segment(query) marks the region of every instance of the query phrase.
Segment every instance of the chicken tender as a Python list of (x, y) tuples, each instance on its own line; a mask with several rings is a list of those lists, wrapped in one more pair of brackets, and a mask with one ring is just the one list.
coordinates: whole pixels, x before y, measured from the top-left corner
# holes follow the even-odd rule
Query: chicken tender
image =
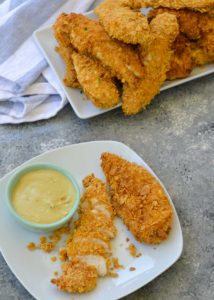
[[(172, 56), (172, 52), (171, 48), (172, 44), (177, 36), (179, 32), (177, 20), (175, 16), (171, 14), (167, 13), (163, 13), (152, 20), (150, 24), (151, 29), (152, 41), (149, 46), (147, 51), (146, 57), (142, 57), (144, 65), (145, 77), (134, 87), (124, 83), (123, 99), (122, 108), (124, 113), (128, 115), (135, 114), (146, 107), (149, 104), (156, 94), (158, 94), (161, 86), (166, 79), (166, 74), (169, 70)], [(142, 53), (145, 53), (144, 48)]]
[(60, 55), (64, 61), (64, 62), (66, 66), (66, 71), (64, 80), (64, 84), (69, 87), (76, 88), (80, 88), (80, 85), (78, 81), (76, 72), (74, 66), (72, 56), (72, 54), (74, 51), (72, 47), (73, 46), (67, 46), (67, 47), (59, 45), (61, 46), (57, 47), (56, 46), (56, 50)]
[(125, 0), (130, 3), (133, 8), (151, 7), (156, 8), (161, 7), (165, 7), (175, 9), (177, 10), (185, 8), (202, 12), (213, 11), (214, 7), (214, 0)]
[(175, 41), (173, 45), (174, 54), (171, 63), (171, 67), (168, 73), (168, 79), (174, 79), (184, 77), (190, 74), (193, 68), (198, 65), (202, 65), (214, 61), (214, 18), (209, 15), (210, 14), (204, 13), (196, 12), (185, 9), (180, 10), (176, 10), (164, 8), (160, 8), (154, 10), (149, 13), (148, 19), (151, 20), (159, 14), (166, 12), (171, 14), (176, 15), (179, 25), (180, 34)]
[(103, 153), (101, 157), (101, 165), (111, 190), (112, 202), (118, 216), (122, 218), (122, 220), (138, 241), (151, 244), (158, 244), (168, 237), (172, 224), (173, 211), (168, 199), (163, 189), (157, 180), (146, 170), (141, 166), (130, 162), (114, 154), (108, 153)]
[(70, 41), (71, 43), (79, 53), (91, 56), (97, 59), (101, 62), (103, 66), (108, 68), (112, 73), (112, 75), (118, 78), (123, 82), (127, 82), (130, 84), (136, 83), (137, 78), (143, 78), (143, 67), (137, 52), (130, 46), (120, 42), (112, 40), (105, 31), (98, 21), (89, 19), (82, 15), (72, 13), (68, 15), (63, 14), (59, 17), (61, 23), (65, 24), (66, 30), (67, 32), (69, 26)]
[(62, 267), (63, 275), (56, 279), (52, 279), (51, 282), (56, 285), (58, 286), (59, 290), (68, 292), (73, 293), (83, 293), (88, 292), (92, 290), (96, 287), (98, 274), (96, 268), (85, 263), (77, 260), (75, 261), (71, 261), (64, 263)]
[(187, 77), (191, 72), (195, 66), (195, 63), (192, 57), (191, 43), (187, 37), (182, 34), (179, 34), (172, 46), (173, 53), (171, 61), (170, 69), (167, 73), (167, 79), (170, 80), (174, 80), (174, 79)]
[(108, 34), (112, 37), (122, 41), (126, 43), (135, 44), (141, 43), (139, 44), (147, 45), (149, 40), (149, 27), (147, 19), (140, 11), (133, 11), (129, 5), (128, 1), (120, 0), (117, 1), (113, 0), (107, 0), (98, 5), (95, 9), (95, 13), (99, 18), (100, 23), (103, 25)]
[(95, 288), (98, 276), (105, 276), (109, 273), (111, 250), (110, 240), (116, 236), (117, 232), (116, 228), (113, 222), (114, 213), (112, 205), (109, 198), (106, 185), (100, 180), (93, 175), (89, 175), (83, 180), (83, 184), (85, 191), (81, 199), (80, 208), (80, 215), (74, 231), (72, 231), (67, 241), (66, 250), (69, 261), (64, 264), (62, 268), (62, 275), (57, 279), (52, 279), (52, 283), (57, 285), (60, 290), (79, 293), (87, 292)]
[(149, 12), (148, 19), (150, 20), (155, 17), (159, 14), (161, 14), (165, 12), (172, 14), (176, 16), (178, 21), (179, 27), (180, 32), (185, 35), (185, 36), (191, 40), (197, 40), (201, 38), (205, 35), (214, 35), (214, 18), (209, 15), (209, 14), (197, 12), (192, 11), (187, 9), (183, 9), (179, 10), (163, 8), (158, 8), (160, 9), (156, 9)]
[(116, 86), (115, 82), (113, 81), (111, 73), (106, 69), (97, 61), (84, 55), (81, 55), (73, 51), (72, 57), (74, 66), (77, 76), (79, 82), (85, 94), (94, 104), (96, 106), (100, 108), (111, 108), (119, 103), (119, 93)]

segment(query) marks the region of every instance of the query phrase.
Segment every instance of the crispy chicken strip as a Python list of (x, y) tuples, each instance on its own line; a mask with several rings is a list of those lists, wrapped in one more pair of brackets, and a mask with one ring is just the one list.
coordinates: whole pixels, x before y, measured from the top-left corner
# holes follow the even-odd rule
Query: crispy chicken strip
[(81, 55), (73, 51), (72, 57), (74, 66), (77, 76), (79, 82), (82, 87), (85, 94), (94, 104), (96, 106), (100, 108), (111, 108), (119, 103), (119, 93), (117, 89), (116, 85), (112, 78), (110, 71), (105, 68), (101, 65), (99, 61), (96, 61), (84, 55)]
[(179, 78), (183, 78), (188, 76), (196, 65), (192, 57), (191, 43), (189, 39), (185, 36), (183, 34), (179, 34), (172, 46), (173, 52), (172, 58), (171, 61), (170, 69), (167, 73), (167, 79), (169, 80), (173, 80)]
[(64, 84), (69, 87), (78, 88), (80, 88), (80, 85), (78, 81), (76, 72), (74, 66), (72, 56), (72, 54), (74, 51), (71, 45), (67, 47), (61, 45), (58, 47), (56, 47), (56, 50), (60, 55), (64, 61), (64, 62), (66, 66), (66, 71), (64, 80)]
[(156, 8), (161, 7), (165, 7), (174, 9), (178, 10), (179, 9), (187, 8), (192, 10), (196, 10), (202, 12), (213, 11), (214, 7), (214, 0), (124, 0), (126, 1), (134, 8), (151, 7)]
[(164, 8), (161, 8), (150, 11), (148, 18), (150, 20), (156, 16), (165, 12), (170, 13), (176, 15), (179, 24), (180, 34), (176, 39), (173, 45), (174, 54), (172, 59), (170, 71), (168, 73), (168, 78), (171, 79), (186, 77), (191, 71), (195, 66), (205, 64), (214, 61), (214, 18), (206, 13), (195, 12), (185, 9), (180, 10), (176, 10)]
[(95, 288), (98, 276), (104, 276), (108, 274), (110, 263), (111, 247), (110, 240), (116, 236), (117, 231), (113, 221), (114, 213), (108, 194), (106, 185), (100, 180), (93, 175), (89, 175), (83, 180), (83, 184), (85, 191), (81, 199), (80, 210), (80, 215), (75, 230), (70, 235), (67, 241), (66, 251), (70, 261), (65, 263), (62, 268), (63, 274), (57, 279), (53, 279), (52, 283), (56, 284), (60, 290), (80, 293), (87, 292)]
[(188, 38), (192, 40), (197, 40), (208, 34), (213, 36), (214, 34), (214, 18), (212, 17), (208, 14), (204, 13), (196, 12), (186, 9), (179, 10), (163, 8), (158, 8), (160, 9), (156, 9), (149, 12), (148, 19), (150, 20), (157, 16), (159, 14), (166, 13), (164, 12), (170, 13), (176, 16), (178, 21), (179, 27), (180, 32), (186, 36)]
[(65, 31), (70, 33), (70, 41), (72, 44), (78, 51), (81, 54), (89, 55), (99, 60), (103, 65), (111, 70), (112, 74), (123, 82), (127, 82), (130, 84), (136, 83), (137, 78), (143, 78), (143, 67), (137, 52), (130, 46), (120, 42), (112, 40), (105, 31), (98, 21), (89, 19), (83, 15), (71, 13), (70, 15), (63, 14), (60, 16), (57, 22), (63, 23), (64, 28), (66, 28)]
[(118, 216), (122, 218), (122, 220), (138, 241), (147, 243), (156, 244), (160, 243), (168, 237), (172, 224), (172, 219), (173, 211), (168, 199), (163, 189), (157, 180), (146, 170), (141, 166), (130, 162), (114, 154), (108, 153), (103, 153), (101, 157), (101, 165), (111, 190), (112, 202)]
[(145, 72), (145, 78), (139, 81), (138, 85), (134, 87), (124, 83), (123, 101), (122, 108), (125, 114), (129, 115), (138, 113), (139, 111), (143, 109), (149, 104), (156, 94), (158, 94), (161, 86), (165, 80), (167, 71), (170, 69), (170, 64), (172, 55), (171, 46), (179, 32), (178, 27), (176, 16), (166, 13), (159, 15), (154, 19), (152, 21), (150, 25), (151, 27), (152, 41), (149, 46), (147, 55), (143, 59), (144, 66)]
[(96, 287), (98, 274), (96, 268), (78, 260), (75, 260), (64, 263), (62, 267), (63, 275), (56, 279), (55, 278), (51, 280), (52, 283), (58, 286), (59, 290), (68, 292), (73, 293), (83, 293), (88, 292), (92, 290)]
[(117, 1), (113, 0), (107, 0), (98, 5), (95, 9), (95, 13), (99, 18), (100, 23), (103, 25), (108, 34), (112, 37), (122, 41), (126, 43), (136, 44), (141, 43), (139, 44), (147, 45), (149, 40), (149, 27), (147, 19), (140, 11), (133, 11), (129, 5), (128, 1), (120, 0)]

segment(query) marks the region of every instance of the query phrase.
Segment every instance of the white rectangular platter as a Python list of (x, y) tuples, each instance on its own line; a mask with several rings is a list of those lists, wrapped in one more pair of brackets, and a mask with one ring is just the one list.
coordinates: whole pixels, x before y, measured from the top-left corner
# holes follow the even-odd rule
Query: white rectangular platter
[[(79, 89), (75, 89), (66, 87), (63, 82), (65, 71), (65, 65), (63, 61), (55, 50), (54, 50), (57, 45), (57, 43), (53, 35), (51, 26), (47, 26), (49, 27), (44, 27), (36, 31), (34, 35), (36, 42), (54, 72), (60, 83), (62, 88), (66, 95), (68, 100), (77, 116), (82, 119), (87, 119), (99, 115), (116, 108), (121, 104), (115, 107), (110, 109), (100, 109), (95, 107), (90, 101), (86, 101), (85, 96), (81, 93)], [(214, 72), (214, 64), (209, 64), (194, 69), (190, 76), (186, 78), (172, 81), (165, 82), (161, 89), (161, 91), (180, 85), (187, 82), (204, 76), (210, 74)], [(92, 11), (85, 14), (89, 18), (95, 19), (96, 17)]]
[[(13, 173), (19, 169), (19, 167), (0, 180), (0, 250), (9, 267), (26, 289), (38, 300), (101, 300), (111, 300), (118, 299), (140, 288), (158, 276), (176, 262), (182, 253), (183, 243), (182, 233), (178, 217), (171, 199), (167, 193), (174, 211), (173, 225), (168, 239), (159, 245), (149, 245), (138, 243), (120, 220), (116, 218), (116, 225), (119, 233), (113, 242), (113, 256), (119, 258), (119, 262), (126, 267), (118, 271), (119, 277), (115, 278), (106, 277), (98, 280), (98, 285), (96, 289), (89, 293), (81, 295), (72, 295), (57, 291), (57, 287), (50, 283), (50, 279), (54, 277), (53, 273), (60, 270), (60, 264), (57, 262), (53, 263), (50, 258), (58, 253), (51, 253), (49, 254), (39, 251), (32, 252), (27, 249), (28, 242), (37, 242), (41, 234), (31, 232), (21, 227), (13, 218), (8, 211), (5, 202), (5, 188), (9, 179)], [(67, 146), (62, 148), (53, 150), (36, 157), (25, 163), (21, 166), (33, 163), (52, 163), (60, 166), (68, 170), (77, 180), (78, 184), (82, 187), (82, 179), (87, 175), (93, 173), (99, 178), (105, 181), (105, 177), (100, 166), (100, 157), (102, 153), (107, 151), (121, 156), (130, 161), (135, 162), (143, 166), (155, 176), (159, 180), (147, 164), (131, 149), (127, 146), (121, 143), (112, 141), (97, 141)], [(136, 258), (132, 257), (126, 248), (130, 243), (136, 245), (138, 252), (142, 253), (142, 257)], [(128, 271), (131, 266), (137, 269), (132, 272)], [(127, 236), (131, 240), (128, 244), (126, 240)]]

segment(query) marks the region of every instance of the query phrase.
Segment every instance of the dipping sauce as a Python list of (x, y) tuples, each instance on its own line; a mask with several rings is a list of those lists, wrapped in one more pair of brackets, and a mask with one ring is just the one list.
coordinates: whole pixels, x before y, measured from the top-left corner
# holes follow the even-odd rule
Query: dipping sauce
[(34, 223), (43, 224), (48, 224), (53, 223), (61, 219), (67, 215), (73, 206), (76, 193), (75, 188), (72, 183), (68, 178), (59, 172), (52, 169), (37, 169), (29, 172), (23, 175), (19, 180), (15, 186), (12, 193), (12, 204), (16, 212), (23, 218)]

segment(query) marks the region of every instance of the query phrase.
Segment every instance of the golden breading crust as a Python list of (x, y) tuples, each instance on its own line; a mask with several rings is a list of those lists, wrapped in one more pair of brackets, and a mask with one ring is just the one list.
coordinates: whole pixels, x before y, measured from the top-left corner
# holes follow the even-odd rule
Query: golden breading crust
[(68, 15), (63, 14), (59, 17), (57, 22), (63, 23), (63, 28), (64, 26), (66, 32), (69, 26), (70, 42), (80, 54), (89, 55), (99, 60), (103, 65), (111, 70), (113, 76), (115, 76), (123, 82), (128, 82), (132, 84), (136, 82), (137, 78), (142, 78), (144, 74), (143, 73), (143, 67), (140, 60), (137, 52), (130, 46), (120, 42), (111, 39), (105, 31), (98, 21), (89, 19), (82, 15), (72, 13)]
[(65, 47), (69, 47), (71, 45), (70, 36), (70, 26), (68, 22), (66, 22), (67, 18), (66, 19), (67, 15), (68, 14), (62, 13), (63, 14), (59, 15), (57, 19), (53, 25), (53, 32), (55, 37), (59, 44)]
[(65, 263), (64, 263), (62, 267), (63, 275), (56, 279), (52, 279), (51, 282), (56, 285), (57, 285), (60, 290), (72, 293), (83, 293), (88, 292), (92, 290), (96, 287), (97, 279), (98, 275), (97, 270), (94, 266), (87, 265), (86, 263), (78, 261), (79, 260), (70, 261)]
[(196, 12), (185, 9), (180, 10), (176, 10), (164, 8), (161, 8), (150, 11), (148, 17), (149, 21), (158, 15), (165, 12), (170, 13), (176, 16), (178, 21), (180, 33), (173, 45), (174, 54), (171, 63), (171, 67), (168, 73), (168, 79), (174, 79), (188, 76), (192, 70), (195, 66), (205, 64), (214, 61), (214, 18), (209, 15), (210, 14), (204, 13)]
[(170, 69), (167, 73), (167, 79), (170, 80), (174, 80), (174, 79), (187, 77), (191, 72), (195, 65), (195, 63), (192, 58), (192, 52), (190, 44), (191, 44), (188, 38), (182, 34), (179, 34), (172, 46), (173, 53), (171, 61)]
[(73, 54), (74, 50), (71, 45), (67, 47), (61, 45), (58, 47), (56, 47), (56, 50), (60, 55), (64, 61), (64, 62), (66, 66), (66, 71), (64, 80), (64, 84), (69, 87), (78, 88), (80, 88), (80, 85), (78, 81), (76, 72), (74, 66), (72, 56), (72, 52)]
[(125, 43), (136, 44), (141, 43), (139, 44), (147, 45), (149, 40), (149, 27), (147, 19), (141, 12), (132, 10), (128, 5), (128, 1), (120, 0), (117, 1), (113, 0), (107, 0), (98, 5), (95, 9), (95, 13), (99, 18), (100, 23), (103, 25), (108, 34), (112, 37), (125, 42)]
[[(151, 28), (152, 41), (149, 46), (145, 57), (142, 57), (145, 73), (145, 77), (134, 87), (124, 83), (123, 99), (122, 108), (124, 113), (128, 115), (135, 114), (142, 110), (149, 104), (156, 94), (158, 94), (161, 86), (166, 79), (166, 73), (170, 68), (170, 64), (172, 55), (171, 46), (179, 32), (177, 20), (175, 16), (167, 13), (163, 13), (154, 18), (150, 24)], [(142, 53), (145, 54), (144, 48)]]
[(94, 104), (96, 106), (100, 108), (111, 108), (119, 103), (119, 93), (116, 85), (112, 78), (112, 76), (110, 72), (100, 64), (100, 62), (86, 56), (78, 54), (77, 52), (73, 52), (72, 57), (74, 66), (77, 76), (79, 82), (85, 94)]
[(134, 8), (151, 7), (156, 8), (161, 7), (165, 7), (179, 10), (180, 9), (186, 8), (202, 12), (213, 11), (214, 7), (214, 0), (124, 0), (126, 1)]
[(113, 222), (114, 212), (108, 194), (106, 185), (92, 174), (88, 176), (83, 180), (83, 184), (85, 191), (81, 199), (80, 208), (80, 214), (75, 230), (73, 230), (68, 238), (66, 246), (66, 254), (70, 261), (64, 264), (62, 268), (62, 275), (57, 279), (52, 279), (52, 283), (57, 285), (60, 290), (77, 293), (87, 292), (95, 288), (98, 276), (105, 276), (109, 274), (111, 249), (110, 240), (116, 236), (117, 231)]
[(141, 166), (134, 163), (131, 163), (116, 155), (109, 153), (103, 153), (101, 157), (101, 165), (111, 190), (112, 202), (118, 216), (121, 217), (125, 224), (135, 237), (141, 242), (156, 244), (160, 243), (167, 238), (171, 228), (173, 211), (168, 199), (163, 189), (156, 179), (146, 170)]

